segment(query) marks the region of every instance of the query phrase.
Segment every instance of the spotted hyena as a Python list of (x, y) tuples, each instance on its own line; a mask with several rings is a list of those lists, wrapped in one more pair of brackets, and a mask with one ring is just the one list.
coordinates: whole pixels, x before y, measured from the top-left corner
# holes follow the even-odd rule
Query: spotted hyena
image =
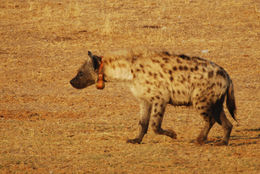
[(168, 136), (175, 139), (177, 134), (172, 130), (164, 130), (161, 126), (165, 110), (167, 104), (178, 106), (183, 105), (187, 106), (192, 105), (202, 117), (205, 121), (205, 125), (198, 136), (197, 141), (200, 144), (204, 144), (207, 140), (208, 133), (212, 127), (216, 122), (221, 125), (224, 131), (224, 136), (222, 140), (216, 144), (221, 145), (228, 145), (231, 132), (233, 126), (227, 118), (223, 109), (223, 104), (226, 97), (226, 106), (234, 120), (236, 108), (234, 94), (233, 84), (227, 72), (220, 66), (210, 61), (197, 57), (191, 57), (184, 55), (176, 55), (165, 51), (148, 53), (138, 53), (131, 52), (124, 52), (121, 54), (104, 55), (102, 58), (98, 56), (94, 55), (90, 52), (88, 54), (90, 59), (85, 62), (78, 71), (77, 75), (70, 82), (74, 88), (81, 89), (96, 83), (98, 77), (108, 82), (112, 79), (119, 81), (124, 81), (128, 83), (133, 94), (140, 102), (140, 109), (139, 133), (136, 138), (127, 140), (130, 143), (140, 143), (147, 132), (149, 123), (151, 119), (151, 127), (155, 133)]

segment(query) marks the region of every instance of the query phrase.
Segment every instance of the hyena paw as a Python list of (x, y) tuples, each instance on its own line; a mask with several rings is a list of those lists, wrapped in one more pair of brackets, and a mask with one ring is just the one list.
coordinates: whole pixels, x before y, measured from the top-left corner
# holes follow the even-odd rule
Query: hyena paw
[(198, 137), (197, 139), (198, 140), (194, 142), (198, 144), (200, 145), (203, 145), (207, 143), (207, 138), (202, 137)]
[(227, 147), (228, 143), (229, 142), (222, 140), (221, 141), (215, 142), (214, 145), (217, 146), (222, 146), (226, 145)]
[(138, 139), (140, 138), (136, 138), (134, 139), (129, 139), (125, 142), (135, 144), (140, 144), (142, 140)]
[(166, 135), (172, 138), (173, 139), (177, 139), (177, 133), (176, 135), (175, 131), (171, 130), (165, 130), (165, 135)]

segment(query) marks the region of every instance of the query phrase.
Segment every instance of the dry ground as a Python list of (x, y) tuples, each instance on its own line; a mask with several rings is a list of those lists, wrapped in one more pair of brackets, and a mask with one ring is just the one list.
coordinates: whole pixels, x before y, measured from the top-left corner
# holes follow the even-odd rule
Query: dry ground
[[(208, 1), (200, 0), (162, 0), (156, 1), (142, 0), (109, 1), (95, 0), (88, 1), (78, 0), (50, 1), (0, 0), (0, 173), (190, 173), (260, 173), (260, 2), (256, 0), (234, 0), (224, 1), (212, 0)], [(209, 145), (199, 146), (188, 142), (197, 136), (203, 124), (202, 120), (192, 108), (168, 106), (166, 113), (163, 127), (172, 128), (178, 133), (178, 140), (172, 140), (166, 137), (156, 135), (150, 130), (141, 145), (126, 144), (125, 139), (134, 137), (137, 133), (138, 114), (139, 110), (138, 103), (123, 84), (115, 83), (107, 84), (103, 91), (96, 90), (94, 86), (84, 90), (73, 89), (68, 82), (75, 74), (78, 67), (87, 57), (87, 51), (90, 50), (100, 55), (109, 49), (138, 47), (145, 46), (152, 48), (164, 48), (173, 50), (177, 53), (184, 53), (189, 55), (205, 57), (219, 64), (228, 71), (234, 82), (238, 110), (237, 115), (239, 123), (232, 121), (234, 125), (230, 145), (225, 147), (217, 147)], [(220, 126), (216, 125), (210, 133), (210, 139), (215, 140), (221, 137), (222, 133)]]

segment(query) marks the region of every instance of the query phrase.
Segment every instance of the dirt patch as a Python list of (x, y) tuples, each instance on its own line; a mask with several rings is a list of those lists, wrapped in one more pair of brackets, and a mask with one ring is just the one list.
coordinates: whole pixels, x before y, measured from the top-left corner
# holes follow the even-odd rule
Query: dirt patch
[[(193, 1), (97, 1), (25, 1), (13, 1), (7, 0), (0, 5), (0, 140), (0, 173), (7, 173), (193, 173), (260, 173), (260, 153), (260, 117), (260, 53), (259, 48), (260, 42), (259, 4), (255, 1)], [(233, 79), (238, 110), (237, 116), (239, 123), (233, 121), (234, 127), (229, 147), (216, 147), (211, 145), (199, 146), (189, 142), (197, 136), (203, 123), (201, 119), (192, 108), (168, 106), (166, 113), (163, 127), (173, 128), (177, 133), (179, 139), (175, 140), (156, 135), (150, 130), (140, 145), (125, 144), (126, 138), (133, 138), (137, 133), (137, 126), (139, 118), (139, 108), (138, 103), (124, 84), (116, 83), (107, 84), (103, 91), (96, 90), (94, 86), (84, 90), (75, 90), (70, 86), (69, 81), (75, 74), (80, 65), (87, 57), (88, 49), (99, 55), (110, 49), (140, 47), (171, 49), (177, 53), (208, 58), (225, 68)], [(211, 142), (218, 139), (223, 135), (220, 126), (215, 126), (209, 136)]]

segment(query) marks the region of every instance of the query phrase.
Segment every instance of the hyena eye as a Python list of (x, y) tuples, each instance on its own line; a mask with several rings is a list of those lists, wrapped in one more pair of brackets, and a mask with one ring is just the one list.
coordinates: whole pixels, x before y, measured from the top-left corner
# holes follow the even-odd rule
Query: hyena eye
[(78, 71), (78, 76), (81, 77), (85, 74), (81, 71), (79, 73)]

